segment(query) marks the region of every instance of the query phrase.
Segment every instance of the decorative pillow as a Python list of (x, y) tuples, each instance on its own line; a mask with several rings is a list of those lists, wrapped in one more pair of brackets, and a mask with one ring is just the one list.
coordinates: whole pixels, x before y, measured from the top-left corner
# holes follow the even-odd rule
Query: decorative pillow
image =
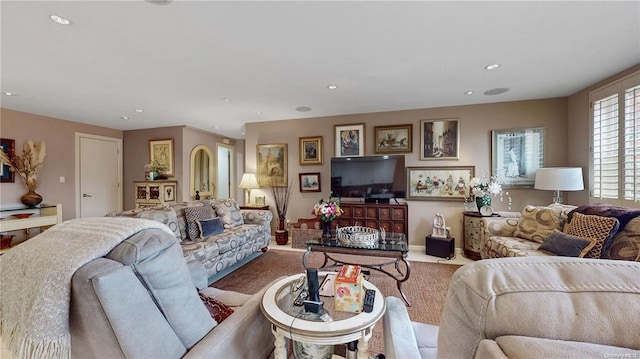
[(584, 256), (587, 258), (601, 258), (605, 242), (614, 236), (619, 226), (619, 222), (616, 218), (591, 215), (585, 215), (576, 212), (573, 215), (568, 227), (567, 234), (573, 235), (578, 237), (595, 239), (596, 241), (594, 247)]
[(560, 256), (575, 257), (583, 257), (593, 248), (596, 243), (596, 239), (583, 238), (567, 234), (564, 233), (558, 230), (554, 230), (550, 236), (545, 240), (539, 248), (540, 250), (544, 250)]
[(530, 240), (539, 243), (543, 243), (546, 238), (555, 230), (560, 228), (562, 222), (560, 218), (561, 210), (560, 208), (547, 207), (538, 207), (529, 205), (524, 208), (519, 222), (514, 232), (514, 236)]
[(188, 207), (184, 209), (187, 226), (187, 232), (190, 240), (195, 240), (199, 239), (200, 235), (200, 230), (196, 221), (201, 220), (210, 219), (216, 217), (215, 213), (210, 206), (202, 206), (198, 207)]
[(244, 221), (238, 205), (236, 201), (232, 199), (223, 199), (221, 200), (217, 200), (214, 204), (215, 209), (218, 215), (222, 220), (225, 228), (234, 228), (244, 224)]
[(640, 257), (640, 217), (636, 217), (627, 224), (623, 229), (621, 226), (619, 230), (611, 240), (611, 245), (609, 248), (608, 252), (604, 252), (602, 256), (607, 255), (607, 258), (612, 259), (634, 261), (639, 261)]
[(205, 220), (196, 220), (200, 232), (200, 236), (203, 240), (210, 236), (220, 233), (224, 231), (223, 223), (219, 217)]
[(178, 221), (176, 213), (173, 208), (155, 208), (153, 209), (147, 209), (138, 213), (137, 214), (137, 218), (148, 219), (163, 223), (168, 226), (179, 241), (182, 241), (180, 230), (178, 226)]
[(214, 320), (219, 324), (232, 314), (233, 314), (234, 310), (214, 298), (206, 296), (201, 293), (198, 293), (202, 301)]

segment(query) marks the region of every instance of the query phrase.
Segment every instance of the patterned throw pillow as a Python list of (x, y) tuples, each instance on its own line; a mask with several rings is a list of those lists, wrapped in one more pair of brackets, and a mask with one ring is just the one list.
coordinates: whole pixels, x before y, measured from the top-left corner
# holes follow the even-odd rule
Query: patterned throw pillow
[(224, 231), (223, 223), (219, 217), (214, 218), (202, 220), (196, 220), (200, 233), (200, 238), (205, 239), (213, 235), (220, 233)]
[(554, 230), (550, 236), (545, 240), (539, 248), (540, 250), (544, 250), (560, 256), (575, 257), (584, 257), (594, 246), (597, 240), (589, 238), (582, 238), (564, 233), (558, 230)]
[(584, 215), (580, 213), (574, 213), (567, 230), (567, 234), (573, 235), (578, 237), (595, 239), (596, 241), (594, 246), (585, 256), (585, 258), (601, 258), (605, 241), (609, 240), (614, 236), (617, 231), (619, 226), (619, 222), (616, 218), (591, 215)]
[(219, 324), (232, 314), (233, 314), (234, 310), (214, 298), (206, 296), (201, 293), (198, 293), (202, 301), (214, 320)]
[(244, 223), (243, 217), (240, 211), (240, 209), (236, 201), (232, 199), (223, 199), (217, 200), (214, 205), (216, 211), (218, 215), (222, 220), (225, 228), (234, 228), (243, 225)]
[(173, 233), (180, 242), (181, 240), (181, 234), (178, 225), (178, 221), (176, 213), (173, 208), (155, 208), (153, 209), (147, 209), (143, 211), (137, 213), (137, 218), (148, 219), (157, 221), (165, 224), (171, 229)]
[(538, 207), (529, 205), (524, 208), (519, 222), (514, 232), (514, 236), (517, 237), (527, 239), (539, 243), (543, 243), (546, 238), (556, 229), (560, 229), (561, 223), (560, 215), (562, 211), (560, 208), (546, 207)]
[(210, 219), (216, 217), (214, 210), (209, 206), (201, 206), (197, 207), (188, 207), (184, 209), (187, 226), (187, 232), (190, 240), (195, 240), (199, 239), (200, 235), (200, 230), (196, 221)]

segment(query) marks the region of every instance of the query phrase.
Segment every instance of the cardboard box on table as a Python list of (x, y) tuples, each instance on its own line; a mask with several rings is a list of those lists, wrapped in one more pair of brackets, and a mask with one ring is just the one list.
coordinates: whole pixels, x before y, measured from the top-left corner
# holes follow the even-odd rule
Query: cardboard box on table
[(362, 311), (365, 291), (362, 285), (363, 277), (359, 266), (355, 265), (343, 265), (335, 279), (335, 286), (334, 309), (337, 311), (342, 311), (346, 312), (359, 313)]

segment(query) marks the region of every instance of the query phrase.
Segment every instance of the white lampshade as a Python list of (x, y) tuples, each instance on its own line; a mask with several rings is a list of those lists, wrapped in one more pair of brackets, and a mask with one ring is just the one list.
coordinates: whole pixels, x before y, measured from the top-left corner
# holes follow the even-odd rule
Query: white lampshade
[(551, 190), (555, 191), (554, 198), (554, 203), (562, 203), (562, 196), (560, 191), (578, 191), (584, 189), (582, 170), (580, 167), (551, 167), (537, 169), (534, 188), (542, 190)]
[(257, 181), (256, 175), (252, 173), (244, 173), (241, 181), (239, 185), (239, 188), (246, 189), (255, 189), (260, 188)]

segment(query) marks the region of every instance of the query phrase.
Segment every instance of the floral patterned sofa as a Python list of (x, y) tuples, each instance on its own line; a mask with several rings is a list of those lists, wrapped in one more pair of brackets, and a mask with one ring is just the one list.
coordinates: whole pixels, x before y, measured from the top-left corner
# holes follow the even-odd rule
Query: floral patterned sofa
[[(216, 274), (235, 265), (239, 265), (248, 260), (257, 253), (266, 251), (271, 239), (271, 223), (273, 216), (270, 211), (260, 210), (240, 210), (236, 201), (232, 199), (216, 199), (177, 203), (169, 206), (150, 207), (111, 213), (106, 216), (123, 216), (150, 219), (164, 223), (169, 227), (180, 242), (184, 257), (187, 262), (198, 262), (203, 265), (210, 283)], [(207, 236), (202, 236), (203, 224), (213, 222), (219, 233)]]
[(491, 258), (537, 256), (570, 255), (557, 250), (556, 246), (547, 245), (550, 237), (563, 244), (572, 241), (587, 240), (592, 243), (584, 247), (577, 257), (614, 259), (634, 261), (640, 261), (640, 210), (600, 204), (591, 204), (578, 207), (565, 205), (552, 205), (544, 207), (527, 206), (518, 217), (484, 219), (485, 231), (480, 255), (484, 259)]

